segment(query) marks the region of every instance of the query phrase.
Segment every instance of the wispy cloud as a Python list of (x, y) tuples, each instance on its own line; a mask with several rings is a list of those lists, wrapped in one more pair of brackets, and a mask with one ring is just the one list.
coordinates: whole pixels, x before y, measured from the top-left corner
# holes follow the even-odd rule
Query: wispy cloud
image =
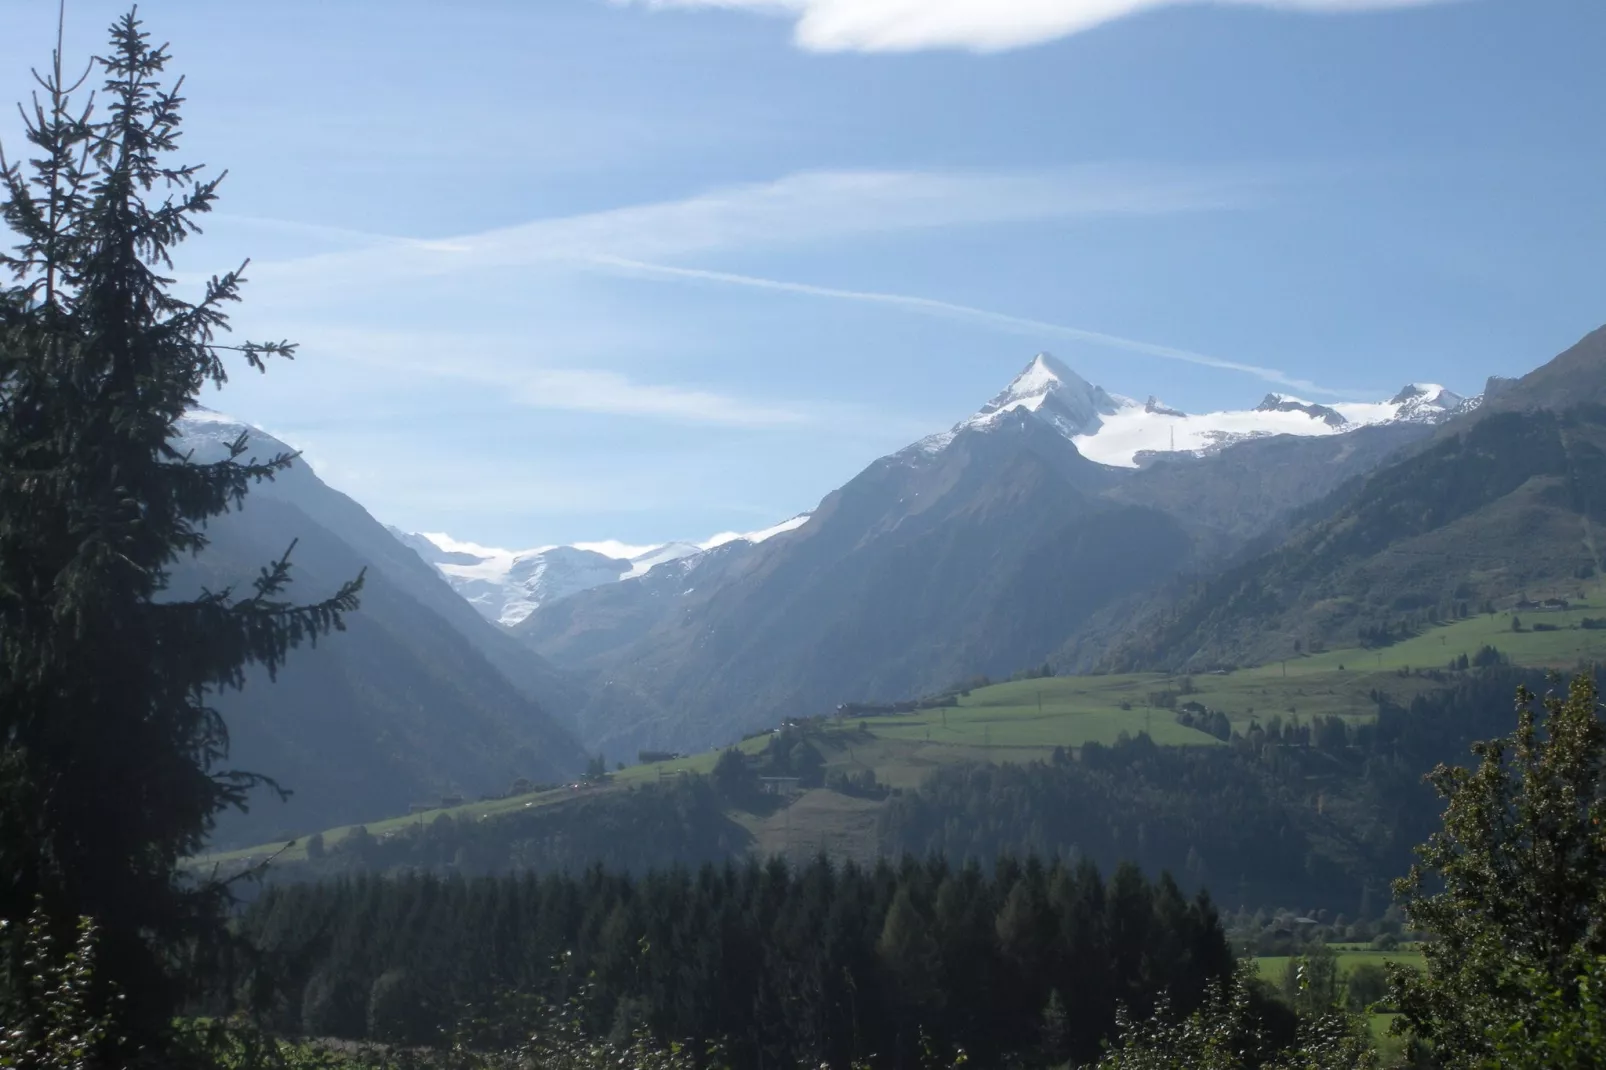
[[(328, 355), (489, 389), (524, 407), (750, 429), (852, 426), (865, 415), (848, 405), (752, 399), (697, 383), (669, 382), (626, 365), (596, 366), (588, 356), (602, 351), (631, 353), (631, 346), (541, 337), (543, 317), (521, 296), (524, 321), (503, 336), (480, 333), (470, 324), (448, 334), (433, 325), (421, 333), (396, 326), (409, 320), (408, 294), (426, 307), (448, 301), (449, 281), (467, 301), (528, 284), (521, 276), (531, 271), (583, 274), (604, 265), (613, 271), (674, 273), (665, 263), (698, 254), (825, 241), (891, 231), (1116, 215), (1152, 215), (1237, 208), (1254, 202), (1279, 180), (1263, 171), (1206, 168), (1192, 171), (1110, 164), (1015, 173), (888, 171), (810, 172), (669, 201), (556, 218), (429, 241), (321, 227), (299, 228), (309, 236), (358, 246), (251, 267), (253, 316), (266, 311), (276, 330)], [(315, 307), (327, 306), (341, 316), (357, 297), (353, 288), (375, 295), (375, 307), (393, 308), (395, 318), (382, 328), (331, 327)], [(939, 304), (881, 294), (875, 299), (935, 313)], [(1024, 333), (1025, 322), (997, 316), (989, 322)], [(272, 220), (235, 218), (235, 225), (275, 226)], [(545, 311), (565, 322), (575, 310), (554, 308)], [(596, 328), (606, 335), (617, 328), (605, 322)]]
[(1038, 339), (1060, 338), (1254, 376), (1267, 382), (1315, 394), (1338, 397), (1350, 396), (1354, 392), (1329, 388), (1275, 369), (1216, 357), (1189, 350), (917, 296), (871, 291), (850, 290), (723, 272), (651, 263), (614, 257), (598, 257), (593, 260), (598, 266), (644, 277), (725, 284), (816, 297), (892, 306), (923, 315), (963, 320)]
[(1101, 24), (1151, 9), (1207, 3), (1321, 13), (1335, 13), (1415, 7), (1456, 0), (633, 0), (649, 8), (714, 8), (746, 10), (795, 18), (797, 44), (809, 50), (889, 52), (940, 48), (997, 51), (1035, 44), (1085, 31)]
[[(754, 428), (772, 428), (798, 426), (812, 422), (808, 415), (795, 409), (752, 402), (718, 393), (659, 384), (641, 383), (613, 371), (536, 368), (528, 371), (516, 385), (517, 400), (528, 407), (561, 409), (602, 414), (657, 417), (688, 422)], [(498, 385), (506, 386), (505, 378), (498, 376)]]
[(433, 243), (428, 240), (403, 237), (363, 230), (300, 221), (216, 211), (208, 216), (209, 229), (216, 229), (219, 224), (226, 227), (284, 233), (360, 247), (384, 246), (429, 248)]
[(818, 423), (819, 414), (800, 407), (767, 403), (711, 390), (645, 381), (615, 370), (548, 366), (542, 362), (541, 346), (526, 338), (357, 328), (308, 326), (296, 333), (306, 349), (317, 356), (357, 362), (392, 378), (399, 372), (482, 387), (525, 408), (662, 419), (672, 422), (755, 429), (783, 429)]
[(1120, 165), (1087, 165), (1056, 170), (1016, 173), (890, 171), (837, 171), (794, 174), (771, 182), (730, 187), (681, 199), (542, 220), (434, 241), (376, 240), (371, 247), (257, 265), (252, 278), (260, 285), (319, 293), (348, 281), (382, 283), (399, 279), (587, 260), (598, 255), (657, 260), (727, 248), (815, 243), (870, 233), (1093, 216), (1166, 214), (1243, 207), (1269, 184), (1265, 176), (1238, 170), (1181, 171)]

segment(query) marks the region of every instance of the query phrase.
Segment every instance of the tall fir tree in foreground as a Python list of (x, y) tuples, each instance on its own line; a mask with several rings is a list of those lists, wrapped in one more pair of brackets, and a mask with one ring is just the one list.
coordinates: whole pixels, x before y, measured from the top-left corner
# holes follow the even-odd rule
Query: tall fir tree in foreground
[[(173, 563), (206, 547), (206, 520), (241, 505), (249, 486), (292, 465), (293, 456), (255, 457), (243, 435), (219, 463), (198, 464), (175, 447), (175, 424), (207, 385), (225, 382), (225, 351), (259, 371), (271, 357), (291, 357), (289, 344), (216, 344), (243, 281), (239, 270), (213, 277), (190, 302), (175, 293), (169, 254), (213, 205), (219, 180), (170, 161), (180, 133), (180, 82), (164, 89), (165, 47), (153, 47), (132, 11), (111, 26), (109, 50), (73, 85), (63, 75), (60, 45), (26, 116), (29, 159), (3, 159), (4, 220), (12, 241), (0, 287), (0, 916), (21, 923), (38, 905), (51, 924), (69, 938), (80, 917), (93, 918), (99, 934), (97, 999), (116, 1009), (115, 1033), (135, 1045), (159, 1038), (180, 997), (184, 959), (220, 931), (226, 888), (181, 875), (179, 862), (199, 849), (220, 810), (243, 806), (265, 777), (226, 769), (228, 730), (210, 702), (219, 691), (242, 686), (249, 665), (275, 672), (292, 648), (342, 626), (342, 615), (356, 608), (361, 576), (320, 603), (289, 602), (290, 555), (265, 565), (249, 591), (208, 591), (187, 602), (165, 595)], [(0, 970), (0, 1015), (23, 1013), (24, 989)], [(71, 97), (90, 77), (105, 75), (99, 99), (76, 105)]]

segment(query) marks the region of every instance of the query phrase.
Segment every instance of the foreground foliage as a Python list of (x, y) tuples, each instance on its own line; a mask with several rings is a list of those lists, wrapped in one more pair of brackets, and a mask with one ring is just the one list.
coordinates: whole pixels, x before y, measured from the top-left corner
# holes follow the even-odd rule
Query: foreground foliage
[(1549, 1070), (1561, 1067), (1606, 1067), (1606, 958), (1598, 957), (1589, 962), (1569, 986), (1547, 987), (1547, 979), (1535, 975), (1528, 978), (1537, 1004), (1529, 1008), (1522, 1021), (1509, 1023), (1504, 1030), (1490, 1029), (1497, 1055), (1488, 1062), (1509, 1070)]
[(6, 979), (6, 1000), (0, 1006), (0, 1069), (17, 1070), (82, 1067), (89, 1064), (108, 1037), (112, 1027), (109, 1016), (93, 1009), (97, 936), (93, 921), (81, 918), (72, 942), (60, 947), (51, 932), (50, 918), (37, 907), (19, 928), (7, 919), (0, 919), (0, 936), (9, 952), (0, 964)]
[(1443, 826), (1419, 851), (1421, 862), (1396, 885), (1411, 925), (1433, 936), (1423, 947), (1424, 969), (1419, 973), (1397, 969), (1392, 979), (1401, 1016), (1396, 1025), (1430, 1046), (1445, 1067), (1475, 1067), (1499, 1059), (1501, 1047), (1540, 1050), (1552, 1034), (1600, 1028), (1599, 958), (1606, 952), (1606, 726), (1600, 721), (1596, 685), (1590, 676), (1575, 678), (1566, 697), (1547, 697), (1540, 710), (1531, 692), (1518, 694), (1518, 727), (1509, 738), (1476, 744), (1477, 768), (1439, 767), (1429, 778), (1446, 802)]
[(1380, 1062), (1360, 1019), (1327, 1006), (1301, 1021), (1293, 1045), (1278, 1045), (1267, 1030), (1263, 1003), (1256, 1005), (1252, 964), (1244, 966), (1231, 978), (1212, 990), (1203, 1004), (1190, 1014), (1177, 1014), (1167, 1005), (1147, 1021), (1135, 1021), (1123, 1013), (1119, 1040), (1097, 1064), (1098, 1070), (1240, 1070), (1253, 1067), (1265, 1070), (1374, 1070)]

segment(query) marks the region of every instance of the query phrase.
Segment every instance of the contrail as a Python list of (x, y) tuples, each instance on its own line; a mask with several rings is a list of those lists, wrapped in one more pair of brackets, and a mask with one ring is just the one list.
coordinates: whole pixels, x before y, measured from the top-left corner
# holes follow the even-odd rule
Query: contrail
[(1295, 378), (1280, 370), (1222, 359), (1193, 351), (1104, 333), (1005, 314), (940, 300), (900, 294), (850, 290), (708, 270), (670, 266), (605, 255), (588, 256), (589, 263), (642, 275), (670, 279), (706, 281), (795, 294), (895, 306), (925, 315), (962, 319), (995, 327), (1017, 334), (1059, 337), (1217, 369), (1247, 374), (1274, 384), (1306, 392), (1338, 397), (1349, 396), (1352, 392), (1326, 388), (1307, 380)]

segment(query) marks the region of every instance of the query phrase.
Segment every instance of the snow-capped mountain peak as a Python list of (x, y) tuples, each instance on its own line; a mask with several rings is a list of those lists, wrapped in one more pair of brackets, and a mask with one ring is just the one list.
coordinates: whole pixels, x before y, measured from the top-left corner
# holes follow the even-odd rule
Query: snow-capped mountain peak
[(806, 512), (774, 526), (752, 532), (726, 532), (701, 542), (674, 541), (654, 546), (634, 546), (612, 540), (512, 551), (461, 541), (443, 533), (407, 533), (393, 527), (389, 531), (439, 570), (446, 578), (484, 617), (510, 627), (519, 623), (542, 605), (602, 585), (643, 576), (656, 567), (674, 562), (688, 562), (711, 550), (737, 543), (757, 544), (801, 526), (810, 518)]
[(1009, 385), (961, 426), (978, 428), (989, 426), (1006, 413), (1025, 410), (1048, 422), (1068, 437), (1097, 433), (1104, 418), (1137, 405), (1129, 399), (1115, 396), (1088, 382), (1048, 353), (1039, 353)]
[(1440, 385), (1413, 383), (1404, 388), (1388, 402), (1398, 408), (1397, 419), (1420, 420), (1434, 420), (1468, 406), (1471, 400)]
[(1000, 426), (1005, 414), (1023, 412), (1048, 424), (1069, 440), (1090, 460), (1117, 467), (1138, 467), (1166, 453), (1209, 454), (1246, 439), (1274, 435), (1322, 435), (1346, 433), (1362, 427), (1391, 422), (1434, 423), (1479, 404), (1437, 384), (1412, 383), (1385, 402), (1322, 404), (1280, 392), (1268, 393), (1255, 408), (1192, 414), (1165, 404), (1152, 394), (1144, 404), (1109, 392), (1087, 381), (1047, 353), (1037, 355), (1013, 381), (974, 415), (945, 432), (930, 436), (906, 451), (916, 456), (942, 453), (963, 431), (987, 431)]

